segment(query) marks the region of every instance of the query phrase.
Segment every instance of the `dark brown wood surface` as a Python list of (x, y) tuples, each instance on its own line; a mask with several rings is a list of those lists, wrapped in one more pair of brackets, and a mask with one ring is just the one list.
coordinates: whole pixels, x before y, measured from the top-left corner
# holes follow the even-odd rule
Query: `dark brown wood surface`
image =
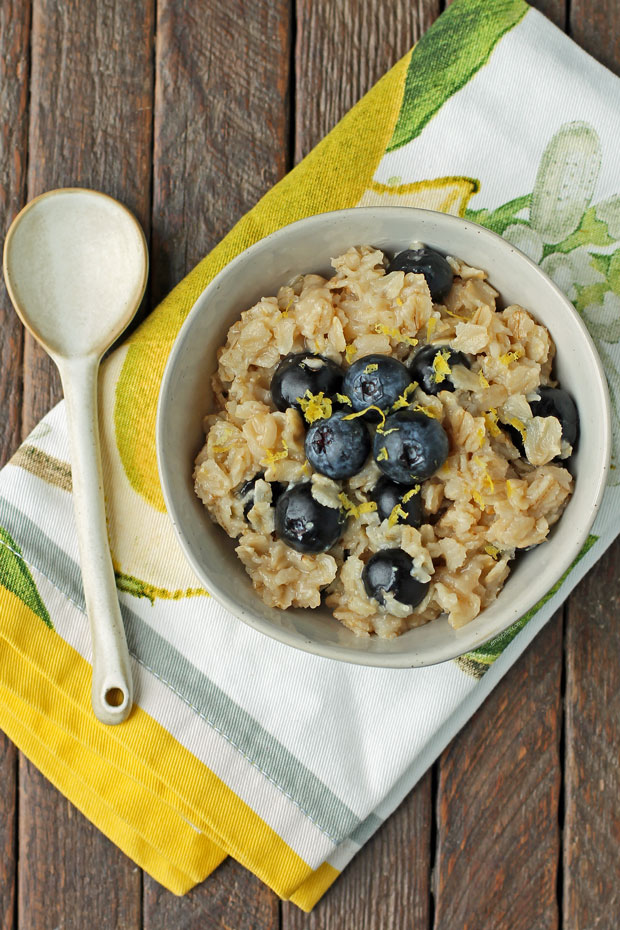
[[(183, 899), (174, 897), (143, 873), (79, 814), (3, 737), (0, 742), (0, 930), (86, 930), (89, 926), (125, 930), (320, 930), (552, 930), (615, 930), (620, 924), (620, 637), (618, 630), (620, 546), (616, 545), (591, 573), (397, 811), (364, 848), (310, 916), (285, 903), (231, 859)], [(5, 229), (24, 201), (54, 186), (88, 185), (119, 197), (139, 216), (151, 244), (150, 306), (154, 305), (294, 163), (298, 161), (417, 39), (441, 11), (441, 0), (255, 0), (250, 4), (235, 0), (104, 0), (0, 0), (0, 228)], [(59, 397), (59, 381), (49, 362), (19, 326), (0, 283), (0, 463), (6, 461), (29, 430)], [(620, 73), (620, 8), (614, 0), (539, 0), (535, 5), (607, 66)]]

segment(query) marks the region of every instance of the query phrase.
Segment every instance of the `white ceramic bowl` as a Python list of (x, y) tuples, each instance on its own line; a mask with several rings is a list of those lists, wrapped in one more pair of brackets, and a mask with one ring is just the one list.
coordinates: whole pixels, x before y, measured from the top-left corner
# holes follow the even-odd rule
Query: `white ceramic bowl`
[[(575, 559), (587, 536), (602, 496), (608, 470), (610, 439), (609, 404), (605, 378), (591, 338), (571, 304), (537, 265), (496, 234), (459, 217), (417, 209), (377, 207), (352, 209), (313, 216), (282, 229), (255, 244), (230, 263), (201, 294), (182, 327), (171, 352), (161, 386), (157, 426), (158, 461), (164, 497), (182, 549), (202, 583), (231, 612), (252, 627), (291, 646), (334, 659), (381, 667), (414, 667), (437, 663), (470, 651), (508, 627), (541, 599)], [(574, 494), (547, 542), (520, 557), (497, 600), (462, 630), (452, 630), (444, 616), (391, 640), (357, 637), (334, 619), (328, 608), (281, 610), (267, 607), (256, 594), (230, 540), (219, 526), (214, 525), (192, 489), (193, 460), (203, 444), (202, 418), (213, 407), (210, 378), (216, 367), (216, 349), (225, 342), (228, 327), (262, 296), (272, 295), (299, 272), (330, 273), (330, 258), (357, 244), (371, 244), (393, 255), (417, 240), (486, 270), (504, 306), (519, 302), (550, 330), (557, 347), (556, 373), (562, 386), (572, 394), (580, 415), (580, 439), (571, 466), (576, 477)]]

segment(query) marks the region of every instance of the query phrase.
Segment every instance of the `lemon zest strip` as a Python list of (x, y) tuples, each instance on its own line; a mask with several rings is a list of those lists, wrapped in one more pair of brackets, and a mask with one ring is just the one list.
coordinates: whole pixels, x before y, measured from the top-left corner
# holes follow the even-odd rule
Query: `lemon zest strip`
[(395, 525), (398, 521), (399, 517), (406, 519), (407, 515), (406, 511), (399, 505), (401, 504), (396, 504), (392, 510), (388, 518), (388, 525), (391, 527)]
[(320, 419), (326, 419), (330, 417), (332, 413), (332, 401), (330, 397), (324, 397), (323, 391), (314, 396), (308, 388), (304, 396), (296, 398), (300, 405), (305, 419), (310, 424)]
[(414, 391), (418, 386), (418, 382), (414, 381), (404, 389), (403, 393), (399, 396), (392, 406), (391, 410), (394, 411), (409, 406), (408, 395)]
[(288, 447), (286, 440), (282, 439), (282, 451), (276, 452), (272, 450), (266, 450), (266, 455), (264, 459), (260, 461), (260, 464), (266, 467), (270, 467), (277, 462), (288, 457)]
[(489, 543), (484, 546), (484, 551), (489, 555), (496, 561), (497, 561), (500, 554), (501, 554), (501, 550), (497, 547)]
[(500, 363), (507, 366), (512, 362), (517, 360), (524, 356), (524, 351), (521, 349), (516, 349), (516, 350), (508, 352), (500, 356), (499, 359)]
[(432, 411), (430, 407), (419, 404), (415, 404), (412, 408), (414, 412), (420, 412), (424, 414), (430, 418), (438, 419), (438, 415)]
[(385, 415), (381, 409), (375, 405), (371, 405), (361, 410), (347, 415), (342, 418), (344, 420), (349, 420), (357, 418), (363, 415), (370, 410), (375, 410), (380, 414), (381, 418), (381, 422), (377, 428), (377, 432), (382, 432), (382, 427), (385, 423)]
[(432, 377), (434, 382), (438, 384), (442, 383), (445, 379), (447, 375), (451, 374), (451, 369), (448, 360), (450, 358), (450, 354), (449, 350), (442, 350), (435, 355), (432, 366), (434, 372)]

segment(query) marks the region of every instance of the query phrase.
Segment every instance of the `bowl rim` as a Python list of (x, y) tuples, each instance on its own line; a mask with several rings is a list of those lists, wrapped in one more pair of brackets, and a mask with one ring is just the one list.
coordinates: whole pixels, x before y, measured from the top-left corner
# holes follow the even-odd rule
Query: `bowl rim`
[(218, 602), (238, 619), (270, 638), (302, 651), (325, 658), (363, 666), (393, 669), (427, 667), (457, 658), (482, 646), (507, 629), (537, 603), (514, 613), (507, 609), (505, 622), (496, 624), (491, 632), (482, 634), (476, 642), (459, 645), (458, 641), (447, 640), (445, 646), (433, 648), (433, 658), (420, 657), (412, 650), (407, 653), (377, 653), (357, 651), (342, 643), (323, 644), (309, 639), (302, 634), (276, 625), (261, 616), (250, 613), (235, 602), (217, 579), (206, 576), (202, 565), (194, 554), (180, 523), (169, 481), (164, 453), (163, 426), (166, 399), (170, 383), (187, 334), (212, 293), (217, 293), (222, 275), (232, 274), (237, 266), (246, 262), (266, 246), (284, 239), (291, 228), (319, 226), (330, 219), (347, 214), (384, 214), (388, 212), (406, 214), (414, 223), (416, 216), (433, 218), (435, 222), (472, 227), (476, 234), (501, 243), (501, 247), (514, 254), (543, 278), (581, 330), (590, 351), (604, 403), (602, 446), (604, 451), (602, 464), (598, 474), (592, 509), (580, 536), (574, 538), (564, 549), (551, 586), (568, 571), (580, 552), (599, 510), (609, 475), (611, 451), (611, 422), (609, 394), (606, 376), (594, 342), (581, 316), (553, 280), (526, 254), (495, 232), (471, 220), (451, 214), (416, 207), (398, 206), (350, 207), (311, 215), (278, 228), (242, 251), (221, 269), (197, 297), (180, 328), (170, 350), (160, 385), (156, 416), (156, 445), (158, 472), (167, 513), (184, 556), (198, 577)]

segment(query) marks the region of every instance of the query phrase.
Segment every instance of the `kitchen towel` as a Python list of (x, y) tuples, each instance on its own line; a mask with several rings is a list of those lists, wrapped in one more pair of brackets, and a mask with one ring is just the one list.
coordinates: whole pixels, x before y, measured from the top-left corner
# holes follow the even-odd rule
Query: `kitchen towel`
[(74, 804), (143, 868), (172, 891), (181, 894), (206, 877), (227, 854), (235, 857), (284, 897), (309, 910), (375, 830), (386, 819), (618, 533), (620, 500), (613, 466), (603, 505), (579, 559), (539, 604), (502, 636), (461, 659), (419, 670), (382, 670), (341, 664), (297, 651), (264, 637), (234, 618), (201, 588), (179, 550), (165, 509), (158, 478), (154, 436), (158, 390), (169, 350), (188, 311), (213, 276), (239, 252), (282, 225), (325, 210), (375, 204), (418, 206), (458, 214), (490, 227), (537, 260), (574, 303), (596, 341), (609, 380), (616, 460), (620, 435), (618, 412), (620, 357), (620, 81), (522, 0), (456, 0), (418, 43), (287, 177), (272, 189), (107, 360), (102, 371), (100, 413), (110, 540), (136, 684), (136, 707), (126, 724), (109, 729), (96, 722), (90, 707), (90, 651), (73, 518), (70, 457), (62, 402), (41, 421), (0, 476), (0, 726)]

